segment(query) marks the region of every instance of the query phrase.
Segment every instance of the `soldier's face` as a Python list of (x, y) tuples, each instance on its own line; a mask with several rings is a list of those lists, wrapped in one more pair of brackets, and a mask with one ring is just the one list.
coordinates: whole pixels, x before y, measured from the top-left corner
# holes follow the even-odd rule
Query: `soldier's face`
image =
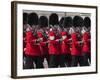
[(73, 28), (72, 26), (69, 30), (69, 34), (71, 34), (75, 32), (74, 26)]
[(82, 29), (81, 33), (84, 34), (86, 32), (85, 29)]
[(85, 27), (82, 27), (81, 32), (83, 34), (87, 31), (89, 30)]
[(62, 38), (63, 40), (67, 38), (66, 34), (65, 36), (62, 36)]
[(43, 38), (40, 38), (40, 41), (43, 41)]
[(54, 36), (50, 36), (50, 40), (54, 40), (56, 38)]

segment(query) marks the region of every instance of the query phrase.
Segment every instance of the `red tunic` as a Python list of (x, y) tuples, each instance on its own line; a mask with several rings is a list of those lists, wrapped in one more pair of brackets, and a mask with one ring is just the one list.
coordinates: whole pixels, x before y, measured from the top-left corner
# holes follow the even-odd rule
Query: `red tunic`
[(91, 45), (90, 44), (90, 39), (89, 41), (90, 37), (90, 36), (88, 32), (85, 32), (83, 36), (84, 43), (82, 51), (84, 53), (85, 52), (86, 53), (90, 53), (90, 49)]
[(69, 54), (70, 52), (70, 48), (69, 39), (67, 37), (66, 39), (62, 41), (61, 46), (62, 55), (63, 54)]
[(39, 45), (36, 44), (36, 36), (33, 36), (33, 35), (31, 31), (27, 32), (26, 33), (26, 45), (25, 54), (27, 55), (36, 56), (40, 56), (41, 54), (40, 48)]
[(59, 42), (55, 40), (57, 39), (56, 35), (54, 31), (50, 31), (49, 33), (49, 37), (52, 36), (56, 37), (55, 38), (54, 40), (49, 40), (49, 46), (48, 44), (49, 50), (49, 54), (52, 55), (59, 55), (59, 53), (60, 53), (58, 49), (59, 45)]
[(58, 50), (57, 45), (58, 45), (58, 41), (52, 40), (50, 40), (49, 45), (49, 54), (52, 55), (58, 55), (59, 54), (57, 50)]
[(72, 33), (72, 46), (71, 55), (81, 55), (81, 46), (78, 40), (79, 39), (78, 34), (79, 33), (74, 32), (76, 33)]
[(67, 32), (63, 31), (62, 33), (61, 31), (61, 35), (62, 37), (65, 36), (67, 37), (63, 40), (62, 39), (61, 46), (61, 53), (64, 54), (70, 54), (70, 44), (69, 37)]
[(43, 42), (40, 42), (40, 46), (41, 54), (44, 55), (48, 54), (48, 45), (47, 47), (46, 42), (47, 40), (43, 38)]
[(32, 31), (28, 31), (27, 33), (26, 31), (26, 42), (32, 42), (33, 36)]
[(34, 41), (37, 39), (35, 35), (33, 38), (33, 55), (36, 56), (41, 56), (41, 53), (39, 44), (38, 44)]
[(40, 41), (39, 44), (42, 56), (43, 55), (49, 54), (48, 53), (48, 46), (46, 45), (47, 39), (45, 38), (44, 37), (42, 33), (43, 32), (38, 32), (37, 35), (38, 33), (38, 37), (43, 39), (43, 41)]
[(26, 43), (26, 48), (25, 53), (26, 55), (30, 55), (33, 56), (33, 47), (31, 43)]
[[(61, 53), (61, 45), (59, 41), (58, 41), (56, 45), (56, 53), (59, 54)], [(60, 36), (56, 36), (56, 39), (60, 39)]]
[(26, 44), (25, 46), (26, 50), (25, 48), (25, 54), (28, 55), (33, 55), (33, 49), (32, 42), (33, 38), (32, 31), (28, 31), (27, 33), (26, 31), (26, 38), (25, 36), (26, 41), (25, 39)]

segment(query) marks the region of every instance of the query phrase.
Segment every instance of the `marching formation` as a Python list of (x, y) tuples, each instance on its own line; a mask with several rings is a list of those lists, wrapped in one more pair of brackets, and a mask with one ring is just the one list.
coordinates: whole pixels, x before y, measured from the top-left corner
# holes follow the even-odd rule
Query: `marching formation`
[(86, 66), (90, 66), (91, 64), (91, 36), (90, 31), (91, 25), (91, 21), (90, 17), (87, 17), (87, 16), (83, 18), (81, 16), (77, 16), (77, 15), (72, 18), (73, 17), (69, 16), (61, 17), (60, 20), (58, 16), (56, 13), (52, 13), (48, 18), (45, 16), (39, 16), (35, 13), (29, 13), (31, 14), (25, 13), (23, 13), (23, 69), (31, 69), (38, 68), (36, 69), (43, 68), (52, 68), (65, 67), (69, 67)]

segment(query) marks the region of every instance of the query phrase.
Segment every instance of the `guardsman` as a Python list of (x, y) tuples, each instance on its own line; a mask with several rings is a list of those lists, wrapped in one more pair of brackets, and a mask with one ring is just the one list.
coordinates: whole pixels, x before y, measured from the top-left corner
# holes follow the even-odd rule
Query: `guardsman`
[(49, 32), (49, 38), (48, 43), (49, 53), (50, 57), (49, 68), (57, 68), (59, 65), (59, 54), (57, 50), (58, 50), (57, 46), (59, 43), (60, 42), (56, 41), (56, 35), (54, 31), (50, 31), (52, 32)]
[(43, 62), (44, 62), (45, 57), (47, 61), (47, 65), (44, 65), (44, 68), (47, 68), (49, 64), (49, 55), (48, 50), (47, 39), (43, 36), (42, 32), (38, 32), (37, 35), (38, 33), (39, 43), (39, 44), (42, 56)]
[(43, 68), (43, 66), (42, 61), (40, 48), (38, 44), (38, 39), (36, 35), (37, 34), (33, 32), (33, 27), (31, 26), (37, 26), (38, 24), (38, 15), (35, 13), (30, 13), (28, 17), (28, 23), (31, 27), (31, 29), (28, 29), (26, 33), (26, 48), (24, 49), (26, 54), (25, 58), (24, 61), (25, 59), (24, 67), (25, 69), (38, 68)]
[(84, 26), (82, 30), (83, 38), (83, 42), (84, 42), (82, 50), (82, 52), (84, 60), (84, 66), (89, 66), (91, 62), (91, 38), (90, 34), (89, 29), (91, 25), (91, 21), (89, 17), (85, 17), (84, 20)]
[[(47, 42), (48, 39), (48, 33), (47, 29), (48, 25), (48, 18), (45, 16), (40, 16), (39, 20), (39, 24), (40, 30), (39, 28), (38, 33), (43, 39), (43, 41), (41, 41), (41, 48), (42, 46), (43, 52), (42, 50), (43, 55), (43, 59), (44, 67), (48, 67), (49, 62), (49, 58), (48, 45), (47, 43), (43, 46), (42, 43), (43, 43)], [(47, 62), (47, 63), (46, 64), (46, 62)]]
[(34, 68), (32, 57), (33, 53), (33, 44), (32, 46), (33, 39), (33, 35), (31, 27), (29, 27), (25, 30), (27, 31), (26, 34), (25, 38), (26, 40), (25, 39), (26, 44), (24, 50), (25, 54), (24, 59), (24, 64), (23, 68), (26, 69), (30, 69)]
[(64, 30), (63, 32), (61, 32), (62, 39), (61, 46), (61, 53), (62, 53), (60, 61), (61, 60), (62, 61), (62, 65), (69, 67), (71, 66), (71, 56), (70, 52), (71, 54), (70, 49), (70, 39), (69, 39), (67, 34)]
[[(60, 66), (60, 54), (61, 54), (61, 50), (60, 49), (62, 48), (60, 47), (60, 42), (59, 43), (60, 35), (59, 34), (58, 28), (59, 28), (59, 19), (58, 19), (58, 15), (56, 13), (53, 13), (49, 16), (49, 24), (51, 28), (50, 28), (50, 32), (49, 32), (49, 39), (50, 39), (50, 43), (48, 45), (50, 45), (51, 47), (49, 47), (50, 49), (49, 49), (49, 54), (51, 54), (51, 52), (52, 51), (51, 48), (53, 47), (51, 45), (52, 43), (51, 42), (54, 42), (55, 43), (55, 45), (53, 45), (54, 46), (54, 50), (55, 52), (54, 52), (54, 55), (50, 55), (50, 67), (57, 67)], [(54, 40), (51, 40), (52, 39), (52, 36), (50, 34), (54, 34), (53, 37), (54, 37)], [(52, 61), (52, 59), (54, 60)], [(54, 63), (53, 62), (54, 61)], [(56, 34), (55, 34), (56, 33)], [(50, 51), (51, 50), (51, 51)], [(55, 60), (55, 61), (54, 61)]]
[(74, 25), (73, 29), (73, 33), (71, 34), (72, 40), (72, 48), (71, 52), (72, 58), (72, 66), (79, 66), (77, 65), (82, 66), (84, 65), (84, 63), (82, 53), (82, 47), (81, 42), (82, 44), (80, 33), (80, 27), (84, 26), (83, 25), (83, 20), (81, 16), (75, 16), (73, 19), (73, 27)]

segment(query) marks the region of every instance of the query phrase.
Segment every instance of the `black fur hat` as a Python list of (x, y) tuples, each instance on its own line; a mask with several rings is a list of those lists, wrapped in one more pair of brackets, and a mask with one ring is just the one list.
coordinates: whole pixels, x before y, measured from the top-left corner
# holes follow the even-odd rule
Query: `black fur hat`
[(64, 17), (61, 17), (60, 21), (59, 22), (59, 26), (62, 27), (63, 27)]
[(72, 17), (69, 16), (64, 18), (63, 26), (66, 27), (72, 27), (73, 23)]
[(73, 26), (76, 27), (82, 27), (84, 25), (84, 21), (82, 17), (80, 16), (74, 16), (73, 21)]
[(84, 20), (84, 26), (88, 28), (89, 27), (91, 27), (91, 19), (89, 17), (85, 17)]
[(48, 18), (45, 16), (40, 16), (39, 21), (39, 26), (42, 27), (47, 27), (48, 25)]
[(30, 13), (28, 17), (28, 24), (31, 25), (38, 25), (38, 15), (35, 13)]
[(58, 18), (58, 15), (56, 13), (52, 13), (49, 17), (49, 25), (54, 25), (52, 26), (57, 25), (59, 24)]
[(23, 24), (27, 24), (28, 22), (28, 14), (27, 13), (23, 13)]

